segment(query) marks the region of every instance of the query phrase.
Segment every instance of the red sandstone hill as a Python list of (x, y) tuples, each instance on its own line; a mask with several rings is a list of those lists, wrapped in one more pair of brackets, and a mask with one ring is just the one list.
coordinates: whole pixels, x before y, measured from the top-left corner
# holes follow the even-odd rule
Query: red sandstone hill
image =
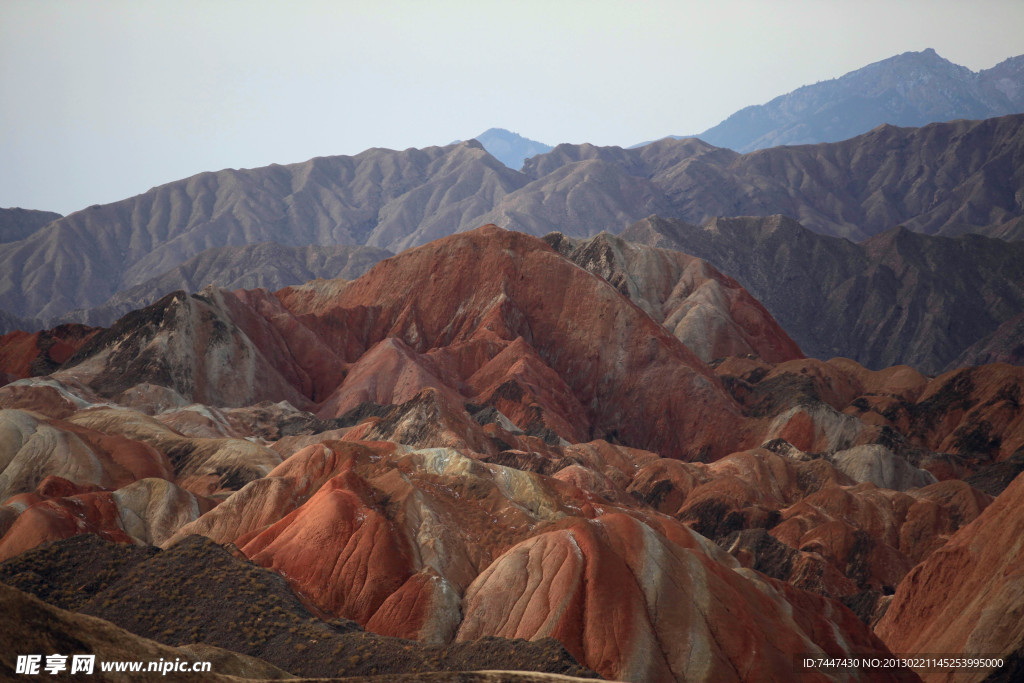
[[(375, 363), (379, 343), (400, 343), (409, 349), (402, 363), (416, 365), (419, 375), (400, 400), (410, 397), (431, 377), (451, 388), (465, 387), (467, 400), (494, 403), (504, 396), (529, 408), (542, 428), (563, 420), (586, 438), (608, 436), (673, 456), (722, 455), (735, 447), (741, 417), (739, 409), (718, 384), (712, 373), (687, 347), (607, 283), (577, 267), (535, 237), (489, 227), (440, 240), (384, 261), (323, 304), (312, 299), (304, 290), (285, 290), (279, 294), (283, 304), (332, 349), (344, 350), (344, 359), (355, 364), (335, 393), (342, 395), (363, 389), (352, 380), (379, 373), (356, 373), (370, 349)], [(548, 394), (563, 398), (556, 405), (542, 399)]]
[[(1015, 401), (1016, 374), (999, 366), (940, 378), (925, 391), (921, 376), (889, 398), (878, 393), (859, 366), (805, 362), (797, 375), (784, 364), (769, 374), (767, 366), (726, 364), (717, 373), (727, 380), (728, 393), (712, 371), (656, 321), (661, 320), (706, 357), (754, 351), (769, 359), (797, 359), (799, 351), (762, 307), (732, 281), (695, 259), (602, 236), (573, 247), (563, 238), (552, 238), (558, 247), (603, 278), (591, 276), (536, 238), (491, 227), (440, 240), (384, 262), (356, 282), (321, 281), (271, 294), (261, 290), (231, 292), (209, 289), (195, 297), (177, 293), (79, 341), (80, 348), (55, 378), (86, 387), (102, 396), (149, 410), (192, 402), (231, 407), (285, 400), (298, 409), (316, 411), (322, 420), (334, 420), (367, 402), (380, 405), (402, 404), (430, 388), (457, 432), (466, 433), (464, 403), (492, 408), (525, 433), (576, 442), (601, 437), (676, 457), (713, 458), (778, 437), (807, 452), (831, 452), (874, 443), (888, 444), (917, 464), (941, 469), (943, 451), (969, 456), (952, 470), (961, 474), (1012, 456), (1021, 445), (1021, 417)], [(39, 393), (10, 404), (31, 408)], [(225, 428), (214, 433), (243, 435), (247, 429)], [(493, 447), (478, 439), (467, 445), (487, 451)], [(23, 343), (12, 337), (0, 354)]]

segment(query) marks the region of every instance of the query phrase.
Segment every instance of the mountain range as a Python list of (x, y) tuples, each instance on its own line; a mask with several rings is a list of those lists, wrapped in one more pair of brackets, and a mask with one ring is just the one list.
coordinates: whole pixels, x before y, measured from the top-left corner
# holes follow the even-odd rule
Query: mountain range
[(423, 150), (370, 150), (354, 157), (325, 157), (294, 165), (201, 174), (113, 204), (91, 207), (54, 221), (21, 240), (7, 244), (0, 259), (0, 309), (17, 318), (37, 318), (45, 326), (74, 310), (104, 306), (113, 296), (173, 269), (207, 249), (272, 241), (286, 247), (345, 244), (374, 246), (393, 252), (490, 221), (539, 236), (556, 230), (572, 237), (588, 237), (603, 231), (617, 232), (651, 214), (701, 224), (716, 216), (786, 214), (815, 232), (861, 240), (901, 224), (916, 232), (950, 235), (975, 232), (1016, 240), (1024, 229), (1024, 208), (1020, 198), (1024, 184), (1024, 115), (974, 122), (962, 121), (913, 129), (885, 127), (840, 143), (762, 150), (744, 156), (694, 140), (665, 140), (635, 150), (567, 144), (528, 159), (521, 172), (507, 168), (474, 141)]
[[(970, 364), (970, 346), (1012, 344), (1020, 317), (1024, 312), (1024, 242), (1008, 242), (973, 234), (954, 238), (923, 235), (898, 226), (858, 244), (839, 238), (816, 234), (784, 215), (759, 218), (715, 218), (699, 227), (679, 220), (650, 217), (631, 226), (621, 234), (622, 239), (681, 251), (704, 259), (732, 276), (763, 304), (810, 357), (849, 357), (874, 370), (905, 363), (932, 374)], [(1012, 360), (1007, 356), (987, 360)]]
[[(0, 348), (0, 678), (15, 679), (21, 652), (93, 654), (100, 660), (212, 661), (214, 671), (180, 680), (303, 680), (567, 683), (600, 677), (625, 681), (1011, 681), (1024, 679), (1024, 403), (1024, 114), (902, 128), (884, 124), (850, 140), (738, 152), (694, 139), (667, 139), (634, 149), (568, 144), (542, 150), (499, 128), (468, 142), (203, 174), (66, 216), (15, 209), (0, 211), (0, 309)], [(928, 52), (910, 53), (781, 99), (750, 119), (779, 125), (757, 138), (835, 131), (862, 115), (892, 112), (933, 116), (1014, 100), (1018, 60), (975, 75)], [(973, 668), (865, 665), (897, 654), (925, 659), (940, 651), (983, 657)], [(823, 658), (848, 664), (843, 670), (806, 664)]]
[(797, 145), (839, 141), (859, 135), (884, 124), (905, 127), (919, 127), (930, 123), (966, 119), (983, 119), (1024, 112), (1024, 56), (1012, 57), (989, 69), (975, 72), (946, 60), (930, 48), (919, 52), (907, 52), (858, 69), (838, 78), (806, 86), (775, 98), (765, 104), (746, 107), (697, 136), (710, 144), (744, 152), (784, 145)]
[(272, 241), (235, 247), (220, 247), (208, 249), (170, 270), (114, 295), (103, 306), (72, 312), (66, 318), (87, 324), (108, 326), (128, 312), (149, 305), (174, 290), (198, 291), (209, 285), (231, 289), (260, 287), (273, 290), (319, 278), (338, 278), (353, 279), (363, 274), (379, 261), (392, 255), (386, 250), (361, 246), (323, 246), (285, 247)]
[(61, 214), (45, 211), (32, 210), (17, 208), (0, 208), (0, 244), (24, 239), (49, 223), (62, 217)]

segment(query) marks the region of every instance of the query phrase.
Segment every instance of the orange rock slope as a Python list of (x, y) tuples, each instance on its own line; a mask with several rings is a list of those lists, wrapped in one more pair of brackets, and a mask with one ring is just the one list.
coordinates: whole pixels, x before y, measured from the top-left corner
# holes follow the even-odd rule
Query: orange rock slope
[[(1006, 490), (974, 521), (960, 530), (940, 549), (914, 568), (898, 588), (889, 609), (878, 625), (877, 632), (895, 653), (964, 653), (971, 656), (996, 656), (1006, 660), (999, 680), (1019, 680), (1024, 659), (1024, 549), (1024, 476), (1018, 476)], [(977, 671), (953, 675), (948, 672), (933, 672), (924, 677), (930, 681), (981, 681), (992, 673), (992, 667), (983, 667)]]
[(100, 330), (80, 324), (63, 324), (51, 330), (35, 332), (16, 331), (0, 336), (0, 379), (5, 375), (20, 378), (36, 375), (48, 374), (70, 359), (77, 350)]
[[(656, 513), (626, 496), (620, 505), (561, 479), (482, 462), (470, 453), (434, 448), (403, 453), (392, 446), (328, 441), (299, 451), (262, 480), (251, 483), (214, 510), (179, 530), (178, 537), (199, 532), (219, 542), (232, 542), (255, 561), (286, 576), (294, 588), (324, 611), (360, 621), (379, 633), (442, 642), (488, 636), (559, 639), (578, 660), (612, 678), (632, 680), (683, 680), (697, 675), (718, 680), (785, 679), (797, 653), (883, 652), (881, 644), (846, 608), (743, 569), (724, 552), (671, 517)], [(622, 450), (615, 454), (622, 468), (607, 474), (626, 479), (640, 461), (656, 459), (652, 454)], [(588, 472), (609, 465), (596, 448), (568, 451)]]

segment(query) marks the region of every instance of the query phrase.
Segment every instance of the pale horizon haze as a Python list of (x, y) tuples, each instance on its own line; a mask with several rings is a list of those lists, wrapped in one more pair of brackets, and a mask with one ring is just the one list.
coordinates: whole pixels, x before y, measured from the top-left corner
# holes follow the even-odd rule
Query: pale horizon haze
[(665, 136), (699, 134), (742, 108), (905, 52), (934, 48), (943, 58), (977, 71), (1024, 53), (1024, 3), (1018, 0), (842, 2), (822, 1), (625, 2), (560, 0), (544, 2), (435, 1), (243, 2), (239, 1), (81, 2), (2, 0), (0, 16), (0, 206), (68, 212), (133, 196), (155, 186), (206, 171), (300, 162), (316, 156), (358, 153), (373, 146), (397, 149), (443, 145), (499, 126), (551, 145), (564, 142), (627, 146)]

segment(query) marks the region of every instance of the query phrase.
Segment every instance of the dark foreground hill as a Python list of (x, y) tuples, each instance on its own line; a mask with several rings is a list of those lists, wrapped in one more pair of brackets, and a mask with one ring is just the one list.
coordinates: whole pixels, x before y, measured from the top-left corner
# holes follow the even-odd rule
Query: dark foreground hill
[[(229, 683), (241, 680), (270, 680), (295, 679), (290, 674), (261, 660), (211, 646), (199, 644), (175, 648), (135, 635), (104, 620), (63, 610), (46, 604), (26, 593), (0, 582), (0, 625), (0, 675), (6, 680), (32, 679), (71, 680), (80, 679), (84, 676), (96, 681), (126, 683), (133, 681), (162, 679), (194, 683)], [(19, 653), (43, 653), (64, 655), (68, 667), (74, 655), (93, 655), (96, 659), (91, 674), (68, 675), (66, 667), (63, 674), (51, 675), (44, 671), (40, 677), (27, 678), (24, 673), (16, 673)], [(210, 662), (211, 670), (205, 673), (147, 674), (102, 671), (103, 663), (116, 663), (141, 662), (148, 667), (149, 663), (182, 662), (189, 667), (198, 662)]]
[[(329, 677), (479, 670), (519, 669), (593, 677), (597, 674), (578, 665), (557, 641), (530, 642), (491, 638), (439, 647), (368, 633), (353, 621), (321, 619), (302, 604), (279, 575), (239, 558), (204, 537), (190, 536), (163, 552), (110, 543), (88, 534), (41, 547), (0, 565), (0, 577), (6, 583), (62, 608), (101, 618), (142, 637), (172, 646), (202, 643), (259, 658), (293, 674), (310, 677)], [(87, 565), (92, 581), (82, 586), (83, 565)]]

